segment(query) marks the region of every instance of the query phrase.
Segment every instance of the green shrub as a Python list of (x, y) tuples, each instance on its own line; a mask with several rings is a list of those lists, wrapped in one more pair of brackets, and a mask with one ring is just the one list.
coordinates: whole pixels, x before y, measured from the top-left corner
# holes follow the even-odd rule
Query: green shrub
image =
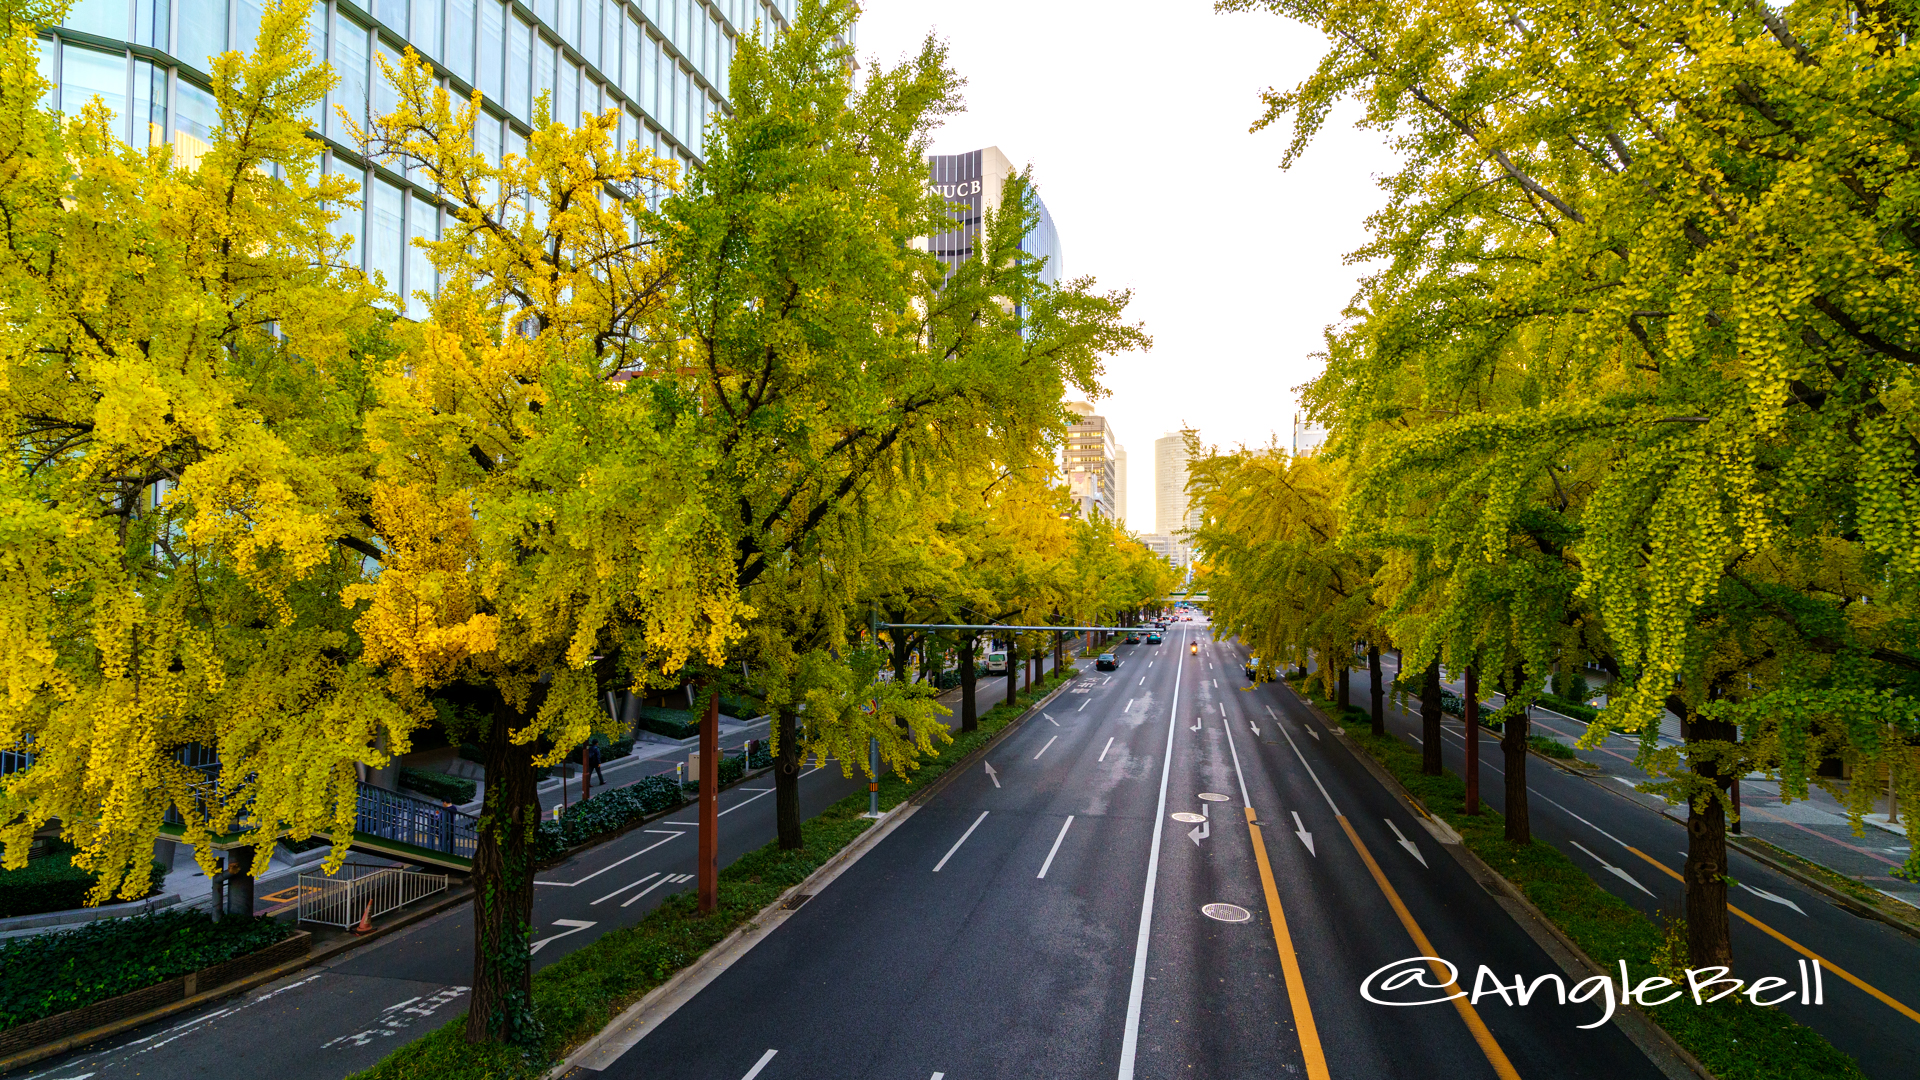
[(537, 828), (533, 857), (542, 861), (556, 857), (568, 849), (620, 828), (645, 816), (681, 805), (684, 801), (671, 776), (659, 775), (643, 778), (632, 785), (604, 789), (590, 798), (567, 806), (558, 820), (544, 819)]
[[(85, 907), (87, 896), (98, 881), (94, 875), (71, 864), (72, 851), (65, 851), (34, 859), (18, 870), (0, 870), (0, 918), (23, 916)], [(153, 869), (152, 887), (138, 898), (148, 897), (157, 893), (166, 869), (156, 862)]]
[(475, 798), (476, 790), (475, 781), (435, 771), (402, 766), (399, 781), (400, 787), (441, 800), (459, 804), (470, 802)]
[(1576, 672), (1571, 673), (1561, 672), (1553, 675), (1550, 684), (1551, 695), (1561, 700), (1583, 705), (1593, 695), (1589, 685), (1583, 674)]
[(685, 739), (697, 736), (699, 716), (687, 710), (673, 709), (656, 706), (642, 706), (637, 709), (637, 725), (640, 729), (653, 732), (675, 739)]
[(1567, 699), (1554, 695), (1543, 695), (1537, 700), (1541, 706), (1585, 723), (1590, 723), (1599, 715), (1599, 710), (1585, 704), (1581, 701)]
[(269, 919), (231, 916), (216, 924), (202, 912), (171, 910), (137, 917), (97, 921), (71, 930), (0, 941), (0, 1007), (0, 1030), (114, 997), (265, 948), (295, 932), (293, 926)]
[(1577, 756), (1573, 748), (1553, 738), (1541, 735), (1530, 735), (1528, 739), (1529, 746), (1536, 751), (1546, 756), (1558, 759), (1576, 759)]

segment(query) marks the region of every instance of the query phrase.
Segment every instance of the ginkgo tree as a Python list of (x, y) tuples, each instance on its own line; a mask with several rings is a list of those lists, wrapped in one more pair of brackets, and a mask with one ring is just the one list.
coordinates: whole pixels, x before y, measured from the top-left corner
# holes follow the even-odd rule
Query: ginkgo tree
[[(93, 900), (145, 895), (155, 828), (175, 809), (203, 870), (213, 872), (213, 839), (268, 845), (279, 831), (350, 833), (356, 765), (383, 763), (377, 744), (404, 745), (411, 720), (362, 665), (344, 593), (361, 575), (367, 481), (362, 419), (372, 374), (383, 358), (370, 292), (327, 229), (332, 207), (354, 195), (349, 183), (317, 172), (322, 148), (303, 119), (333, 81), (308, 50), (305, 1), (287, 0), (264, 12), (254, 53), (214, 56), (210, 70), (219, 119), (205, 152), (189, 165), (163, 144), (136, 151), (116, 141), (117, 122), (97, 99), (72, 116), (47, 111), (48, 86), (37, 72), (35, 24), (59, 21), (63, 5), (10, 6), (0, 81), (0, 211), (10, 224), (0, 245), (0, 290), (7, 314), (0, 336), (0, 413), (11, 447), (0, 467), (0, 619), (0, 748), (29, 755), (31, 763), (0, 781), (0, 838), (7, 866), (23, 865), (31, 833), (54, 819), (78, 849), (74, 863), (99, 875)], [(189, 766), (213, 753), (224, 766), (213, 778)]]

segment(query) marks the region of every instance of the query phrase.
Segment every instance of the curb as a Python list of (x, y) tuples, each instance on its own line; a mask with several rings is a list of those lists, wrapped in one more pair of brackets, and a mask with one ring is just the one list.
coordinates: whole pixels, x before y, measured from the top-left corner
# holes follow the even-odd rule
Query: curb
[[(1442, 840), (1442, 846), (1542, 949), (1570, 975), (1612, 977), (1526, 897), (1516, 885), (1494, 870), (1455, 835), (1453, 841)], [(1635, 1006), (1622, 1005), (1615, 1011), (1614, 1024), (1670, 1080), (1718, 1080), (1717, 1076), (1675, 1040), (1673, 1036)], [(1452, 834), (1444, 820), (1433, 816), (1384, 766), (1363, 750), (1355, 746), (1342, 725), (1329, 720), (1315, 704), (1287, 685), (1288, 692), (1314, 713), (1337, 738), (1348, 745), (1352, 754), (1386, 790), (1402, 800), (1423, 819)]]
[(437, 900), (379, 926), (366, 935), (341, 939), (315, 949), (307, 954), (254, 974), (134, 1016), (92, 1029), (0, 1059), (0, 1074), (101, 1040), (256, 987), (305, 968), (316, 965), (467, 902), (473, 894), (471, 885), (461, 885)]
[(980, 746), (954, 762), (942, 775), (886, 812), (868, 828), (799, 883), (789, 889), (706, 952), (617, 1015), (601, 1031), (543, 1074), (543, 1080), (597, 1074), (648, 1034), (765, 938), (805, 902), (853, 865), (955, 777), (982, 758), (1072, 684), (1067, 680), (1023, 711)]

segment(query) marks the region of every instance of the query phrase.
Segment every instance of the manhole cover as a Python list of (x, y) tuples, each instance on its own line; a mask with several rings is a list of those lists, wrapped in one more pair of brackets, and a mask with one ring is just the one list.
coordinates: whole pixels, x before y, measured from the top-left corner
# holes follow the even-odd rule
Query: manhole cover
[(1214, 802), (1224, 802), (1229, 801), (1229, 796), (1223, 794), (1213, 793), (1200, 793), (1197, 798), (1205, 801)]
[(1239, 923), (1249, 921), (1252, 916), (1247, 909), (1232, 904), (1220, 903), (1212, 903), (1202, 907), (1202, 913), (1215, 920), (1232, 923)]
[(1170, 815), (1174, 820), (1185, 823), (1200, 823), (1206, 820), (1205, 815), (1188, 812), (1176, 812)]

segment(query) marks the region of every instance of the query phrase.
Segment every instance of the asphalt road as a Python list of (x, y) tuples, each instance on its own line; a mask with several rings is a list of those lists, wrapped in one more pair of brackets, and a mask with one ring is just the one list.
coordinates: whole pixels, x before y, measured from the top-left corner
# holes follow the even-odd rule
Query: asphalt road
[[(1788, 1001), (1782, 1007), (1854, 1058), (1869, 1076), (1891, 1080), (1915, 1076), (1914, 1056), (1920, 1052), (1920, 941), (1884, 923), (1856, 915), (1730, 847), (1731, 905), (1753, 919), (1730, 918), (1736, 975), (1748, 979), (1772, 975), (1799, 986), (1799, 961), (1820, 957), (1825, 994), (1822, 1006)], [(1530, 821), (1536, 838), (1553, 844), (1609, 891), (1661, 922), (1684, 914), (1681, 872), (1688, 842), (1684, 825), (1661, 814), (1664, 804), (1612, 775), (1576, 776), (1533, 756), (1527, 763)], [(1496, 811), (1504, 805), (1504, 762), (1493, 733), (1481, 733), (1482, 798)], [(1583, 724), (1535, 712), (1532, 729), (1572, 744), (1583, 731)], [(1464, 773), (1464, 739), (1461, 724), (1449, 718), (1444, 726), (1444, 762), (1451, 771)], [(1417, 747), (1420, 730), (1417, 717), (1388, 708), (1389, 731)], [(1288, 700), (1293, 695), (1275, 683), (1254, 692), (1265, 700)], [(1366, 681), (1356, 676), (1353, 693), (1356, 702), (1364, 702)], [(1583, 755), (1598, 758), (1621, 752), (1617, 749)]]
[[(1185, 623), (1161, 646), (1122, 647), (1118, 673), (1082, 676), (1077, 686), (998, 745), (985, 768), (959, 776), (821, 893), (604, 1071), (609, 1077), (666, 1080), (1036, 1077), (1462, 1076), (1653, 1077), (1661, 1075), (1612, 1024), (1581, 1030), (1604, 1015), (1596, 1003), (1560, 1005), (1546, 989), (1524, 1008), (1487, 995), (1472, 1009), (1375, 1005), (1360, 994), (1370, 973), (1427, 954), (1451, 959), (1468, 982), (1482, 963), (1505, 983), (1557, 973), (1558, 967), (1336, 740), (1267, 688), (1246, 694), (1237, 653)], [(1284, 912), (1291, 948), (1276, 944), (1275, 910)], [(1201, 910), (1211, 904), (1235, 905), (1224, 922)], [(1272, 902), (1257, 854), (1271, 864)]]
[[(411, 927), (262, 987), (12, 1074), (33, 1080), (128, 1077), (299, 1080), (335, 1080), (366, 1067), (465, 1010), (471, 967), (471, 907), (464, 904)], [(535, 880), (535, 968), (548, 965), (615, 927), (633, 924), (675, 892), (693, 889), (697, 852), (696, 811), (690, 807), (542, 872)], [(719, 853), (722, 866), (770, 841), (776, 832), (772, 776), (766, 774), (721, 793)], [(837, 761), (808, 770), (801, 777), (801, 813), (809, 818), (865, 786), (865, 776), (845, 777)], [(1005, 698), (1004, 676), (980, 679), (975, 690), (981, 712)], [(958, 690), (940, 700), (958, 713)]]

